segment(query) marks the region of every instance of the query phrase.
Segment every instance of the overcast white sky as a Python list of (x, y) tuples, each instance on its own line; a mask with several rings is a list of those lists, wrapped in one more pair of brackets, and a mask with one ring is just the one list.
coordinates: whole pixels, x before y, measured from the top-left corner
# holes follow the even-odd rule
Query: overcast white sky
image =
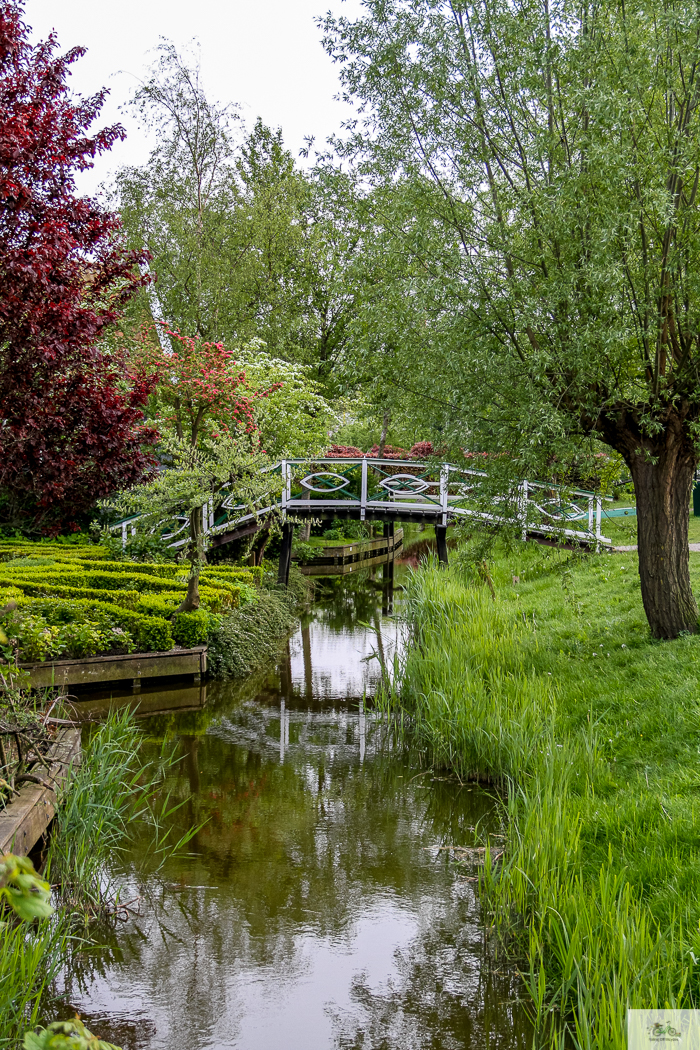
[(73, 68), (72, 89), (87, 96), (105, 85), (112, 92), (103, 110), (102, 125), (121, 122), (127, 130), (128, 138), (97, 162), (95, 170), (81, 177), (80, 190), (91, 193), (122, 164), (143, 164), (148, 154), (148, 141), (128, 113), (120, 110), (149, 64), (148, 52), (165, 36), (181, 47), (195, 37), (200, 41), (203, 83), (209, 97), (222, 103), (237, 102), (248, 127), (258, 115), (272, 127), (282, 126), (286, 145), (297, 155), (305, 135), (313, 135), (320, 147), (351, 112), (333, 97), (339, 92), (337, 68), (323, 51), (314, 18), (329, 9), (353, 17), (361, 12), (360, 0), (166, 0), (26, 0), (25, 19), (37, 40), (55, 29), (62, 52), (79, 43), (89, 51)]

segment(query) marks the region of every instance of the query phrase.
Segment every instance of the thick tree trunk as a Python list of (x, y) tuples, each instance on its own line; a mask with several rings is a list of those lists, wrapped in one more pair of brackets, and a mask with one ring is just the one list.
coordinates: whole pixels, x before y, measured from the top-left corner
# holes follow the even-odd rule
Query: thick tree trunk
[(633, 477), (637, 508), (639, 569), (643, 604), (652, 635), (660, 639), (674, 639), (682, 632), (696, 632), (698, 628), (698, 608), (690, 585), (688, 533), (690, 496), (697, 458), (691, 444), (676, 440), (667, 432), (664, 447), (653, 451), (650, 459), (638, 453), (625, 456)]

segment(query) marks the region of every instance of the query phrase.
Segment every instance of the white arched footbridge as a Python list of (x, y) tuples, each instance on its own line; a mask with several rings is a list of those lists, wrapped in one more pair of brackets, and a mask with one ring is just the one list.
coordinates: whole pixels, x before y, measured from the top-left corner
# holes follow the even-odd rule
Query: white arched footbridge
[[(561, 488), (546, 482), (520, 481), (504, 495), (486, 498), (484, 492), (485, 472), (443, 463), (364, 458), (284, 459), (265, 471), (271, 475), (270, 496), (251, 512), (223, 489), (219, 501), (206, 503), (202, 510), (202, 523), (208, 547), (218, 547), (268, 527), (272, 516), (283, 523), (283, 543), (279, 575), (286, 580), (291, 554), (293, 523), (310, 518), (318, 520), (349, 519), (384, 522), (392, 529), (394, 522), (417, 522), (435, 526), (440, 560), (447, 559), (446, 530), (454, 521), (469, 520), (491, 526), (508, 525), (518, 527), (523, 538), (554, 544), (575, 545), (597, 550), (611, 542), (602, 534), (603, 497), (593, 492)], [(183, 515), (177, 528), (162, 537), (173, 547), (187, 543), (188, 521)], [(112, 531), (121, 531), (123, 543), (138, 528), (138, 515), (113, 524)], [(606, 511), (605, 517), (621, 513)]]

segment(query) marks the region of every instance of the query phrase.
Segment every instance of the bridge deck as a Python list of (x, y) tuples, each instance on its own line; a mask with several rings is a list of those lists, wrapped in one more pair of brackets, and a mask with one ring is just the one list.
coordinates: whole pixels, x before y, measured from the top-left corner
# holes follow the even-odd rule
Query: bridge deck
[[(592, 492), (560, 488), (549, 483), (525, 481), (514, 483), (504, 495), (487, 497), (484, 489), (487, 473), (446, 463), (370, 459), (366, 457), (352, 459), (326, 458), (282, 461), (268, 469), (270, 487), (267, 505), (252, 508), (236, 503), (234, 494), (221, 493), (221, 500), (202, 505), (202, 526), (208, 545), (217, 547), (249, 536), (269, 526), (270, 521), (348, 519), (434, 525), (439, 533), (458, 520), (495, 527), (506, 525), (518, 528), (523, 538), (598, 549), (611, 541), (602, 535), (602, 497)], [(178, 528), (162, 537), (175, 548), (188, 543), (189, 519), (183, 514)], [(114, 524), (126, 545), (128, 531), (135, 532), (139, 518), (133, 517)]]

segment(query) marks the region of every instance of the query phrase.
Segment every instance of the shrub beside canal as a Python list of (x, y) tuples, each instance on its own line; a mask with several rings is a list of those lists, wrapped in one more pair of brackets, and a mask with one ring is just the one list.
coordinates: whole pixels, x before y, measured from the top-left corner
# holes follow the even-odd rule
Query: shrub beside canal
[[(520, 957), (539, 1025), (566, 1026), (575, 1046), (624, 1048), (626, 1007), (700, 1006), (700, 729), (697, 694), (700, 639), (695, 635), (664, 643), (651, 640), (642, 609), (634, 554), (579, 558), (523, 547), (517, 554), (499, 557), (489, 568), (496, 600), (476, 573), (431, 568), (414, 576), (408, 591), (408, 612), (413, 638), (386, 703), (410, 716), (413, 741), (434, 765), (454, 769), (460, 776), (491, 780), (503, 788), (508, 844), (501, 859), (488, 852), (481, 884), (494, 931)], [(697, 585), (700, 575), (694, 561), (690, 569)]]

